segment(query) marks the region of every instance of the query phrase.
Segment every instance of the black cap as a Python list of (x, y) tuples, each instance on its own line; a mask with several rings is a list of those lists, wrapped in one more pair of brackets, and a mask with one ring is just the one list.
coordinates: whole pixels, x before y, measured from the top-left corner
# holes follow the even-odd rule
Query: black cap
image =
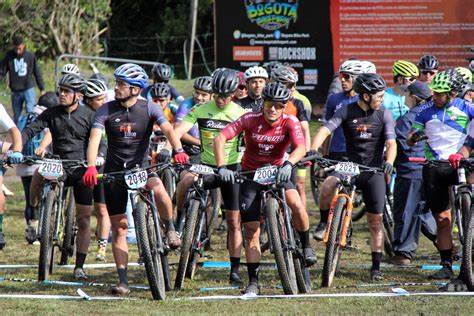
[(14, 46), (18, 46), (24, 43), (24, 41), (23, 37), (19, 35), (15, 35), (14, 37), (13, 35), (12, 42)]
[(426, 100), (430, 98), (432, 94), (428, 84), (426, 82), (418, 81), (418, 80), (409, 85), (404, 85), (400, 87), (402, 91), (412, 93), (410, 94), (414, 95), (423, 100)]

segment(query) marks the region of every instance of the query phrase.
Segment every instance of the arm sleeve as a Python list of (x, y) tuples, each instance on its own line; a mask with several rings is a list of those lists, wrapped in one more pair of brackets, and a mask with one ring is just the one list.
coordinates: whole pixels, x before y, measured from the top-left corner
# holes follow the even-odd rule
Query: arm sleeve
[(335, 112), (331, 119), (326, 123), (323, 126), (329, 129), (331, 133), (340, 126), (347, 115), (347, 112), (348, 106), (344, 107)]
[(193, 107), (182, 120), (184, 122), (185, 122), (189, 123), (193, 125), (196, 123), (199, 116), (199, 111), (200, 107)]
[(148, 112), (151, 118), (159, 125), (160, 125), (168, 121), (163, 111), (160, 106), (156, 106), (156, 104), (151, 101), (147, 102)]
[(247, 114), (243, 114), (240, 118), (233, 122), (227, 125), (221, 132), (225, 137), (227, 141), (228, 140), (231, 139), (240, 134), (243, 132), (248, 123), (249, 118)]
[(395, 139), (395, 129), (394, 131), (395, 123), (394, 118), (389, 110), (385, 110), (383, 115), (384, 129), (385, 138), (386, 140)]
[(290, 133), (290, 140), (293, 147), (295, 147), (302, 144), (304, 145), (305, 143), (305, 139), (302, 130), (300, 122), (294, 117), (290, 116), (289, 115), (288, 126)]
[(14, 122), (13, 121), (6, 111), (3, 105), (1, 103), (0, 105), (0, 131), (4, 131), (6, 132), (10, 130), (11, 128), (15, 126)]
[(298, 99), (295, 99), (294, 102), (295, 102), (295, 106), (297, 109), (297, 117), (300, 122), (305, 121), (309, 121), (308, 113), (307, 112), (302, 101)]
[(50, 128), (49, 124), (50, 118), (50, 113), (51, 113), (50, 109), (48, 109), (38, 116), (36, 120), (27, 126), (21, 133), (23, 146), (24, 145), (32, 138), (36, 135), (43, 131), (46, 128)]
[(183, 101), (179, 106), (177, 112), (175, 116), (175, 122), (181, 122), (186, 115), (189, 111), (189, 105), (187, 101)]
[(105, 128), (105, 123), (108, 116), (108, 106), (109, 105), (105, 104), (96, 111), (95, 114), (93, 121), (92, 128), (97, 128), (101, 130), (104, 130)]
[(34, 71), (34, 75), (38, 86), (41, 91), (43, 91), (45, 90), (45, 86), (40, 68), (39, 67), (36, 57), (33, 54)]

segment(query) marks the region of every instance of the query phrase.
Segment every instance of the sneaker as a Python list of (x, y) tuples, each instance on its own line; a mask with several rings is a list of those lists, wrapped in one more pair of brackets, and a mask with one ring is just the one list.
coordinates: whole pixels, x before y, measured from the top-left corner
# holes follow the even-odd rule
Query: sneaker
[(458, 278), (450, 281), (444, 286), (439, 289), (440, 291), (447, 292), (467, 292), (468, 290), (467, 286), (462, 280)]
[(37, 239), (37, 229), (32, 225), (28, 225), (26, 229), (25, 230), (25, 236), (26, 240), (30, 245), (34, 243)]
[(320, 222), (316, 228), (314, 233), (313, 237), (315, 240), (322, 241), (324, 238), (327, 226), (327, 223)]
[(88, 279), (87, 276), (84, 271), (83, 268), (75, 268), (74, 271), (74, 276), (75, 280), (79, 281), (83, 281)]
[(399, 254), (396, 255), (388, 259), (387, 262), (388, 263), (399, 266), (407, 266), (411, 264), (411, 259), (403, 255)]
[(120, 283), (120, 284), (112, 286), (111, 291), (112, 294), (117, 295), (124, 296), (129, 294), (130, 292), (130, 290), (128, 286), (122, 283)]
[(4, 233), (0, 233), (0, 250), (4, 248), (6, 246), (6, 242)]
[(258, 283), (254, 282), (250, 282), (248, 286), (246, 287), (244, 291), (242, 291), (242, 294), (247, 295), (259, 295), (260, 293), (260, 287)]
[(448, 262), (444, 262), (446, 263), (441, 263), (442, 267), (442, 268), (435, 273), (432, 277), (434, 279), (439, 279), (437, 280), (446, 279), (450, 279), (452, 278), (454, 274), (452, 268), (452, 264)]
[(371, 270), (370, 273), (370, 279), (376, 281), (380, 281), (384, 279), (384, 277), (381, 271), (379, 270)]
[(98, 248), (98, 250), (95, 261), (96, 260), (97, 261), (105, 262), (106, 260), (106, 247), (99, 245)]
[(309, 247), (303, 250), (304, 258), (306, 266), (309, 267), (313, 265), (317, 262), (317, 258), (315, 253), (313, 249)]
[(175, 230), (170, 230), (166, 232), (166, 237), (168, 241), (168, 245), (169, 245), (171, 249), (176, 249), (180, 247), (181, 245), (181, 241), (178, 236)]
[(235, 273), (231, 273), (229, 279), (229, 283), (232, 285), (243, 285), (243, 281), (239, 275), (240, 274), (233, 272)]
[(8, 197), (14, 196), (14, 192), (13, 192), (6, 187), (5, 184), (2, 184), (2, 190), (5, 196)]

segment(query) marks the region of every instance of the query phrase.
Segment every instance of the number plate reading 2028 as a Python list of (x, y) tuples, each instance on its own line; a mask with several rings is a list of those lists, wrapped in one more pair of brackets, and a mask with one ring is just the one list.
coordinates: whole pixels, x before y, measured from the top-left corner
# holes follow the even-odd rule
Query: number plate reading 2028
[(359, 167), (358, 165), (351, 163), (345, 162), (341, 162), (336, 165), (335, 171), (343, 175), (350, 176), (360, 175)]
[(59, 160), (43, 159), (43, 160), (38, 170), (39, 174), (45, 178), (50, 180), (54, 180), (59, 178), (64, 175), (63, 174), (63, 169), (62, 162)]
[(255, 172), (253, 180), (261, 184), (270, 184), (274, 182), (275, 180), (278, 168), (274, 166), (269, 166), (267, 167), (260, 168), (255, 171)]
[(128, 174), (125, 175), (125, 181), (127, 185), (130, 189), (138, 189), (145, 186), (147, 182), (147, 173), (145, 170), (141, 170), (143, 171), (140, 171)]

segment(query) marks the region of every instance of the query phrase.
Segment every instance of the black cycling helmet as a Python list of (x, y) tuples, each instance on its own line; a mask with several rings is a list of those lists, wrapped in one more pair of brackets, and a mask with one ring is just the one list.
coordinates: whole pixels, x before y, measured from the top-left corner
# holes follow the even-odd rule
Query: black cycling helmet
[(269, 101), (285, 103), (290, 99), (291, 95), (291, 91), (283, 84), (279, 82), (271, 82), (265, 86), (262, 92), (262, 95), (263, 99)]
[(449, 76), (448, 77), (447, 83), (451, 89), (451, 91), (461, 91), (466, 82), (465, 81), (463, 74), (460, 72), (455, 68), (449, 68), (444, 71), (444, 73)]
[(380, 75), (372, 73), (364, 73), (359, 75), (358, 75), (353, 85), (353, 88), (356, 93), (360, 94), (364, 93), (373, 94), (377, 93), (377, 92), (385, 90), (386, 86), (386, 82)]
[(218, 70), (214, 71), (212, 79), (212, 89), (214, 93), (222, 95), (234, 93), (237, 89), (239, 84), (239, 79), (238, 74), (235, 70), (226, 68), (219, 68)]
[(161, 82), (167, 82), (170, 80), (171, 76), (171, 69), (169, 65), (162, 63), (158, 63), (153, 66), (152, 71), (153, 76), (156, 81)]
[(269, 76), (271, 76), (271, 74), (274, 70), (283, 66), (283, 64), (281, 62), (277, 61), (271, 61), (263, 65), (266, 70)]
[(423, 71), (424, 70), (437, 70), (439, 67), (439, 62), (435, 56), (431, 55), (425, 55), (421, 57), (418, 64), (419, 69)]
[(46, 93), (39, 97), (37, 104), (40, 106), (45, 106), (43, 107), (49, 108), (55, 106), (57, 106), (59, 103), (59, 99), (56, 93), (55, 93), (51, 91), (46, 92)]
[(75, 74), (64, 74), (57, 85), (67, 87), (75, 91), (79, 92), (84, 93), (87, 87), (85, 80), (79, 75)]
[(212, 82), (213, 78), (209, 76), (204, 76), (196, 78), (193, 84), (193, 88), (199, 90), (210, 93), (212, 93), (213, 89), (212, 86)]
[(153, 85), (150, 91), (151, 93), (152, 98), (166, 98), (170, 97), (170, 91), (169, 86), (165, 83), (158, 83), (154, 85)]

